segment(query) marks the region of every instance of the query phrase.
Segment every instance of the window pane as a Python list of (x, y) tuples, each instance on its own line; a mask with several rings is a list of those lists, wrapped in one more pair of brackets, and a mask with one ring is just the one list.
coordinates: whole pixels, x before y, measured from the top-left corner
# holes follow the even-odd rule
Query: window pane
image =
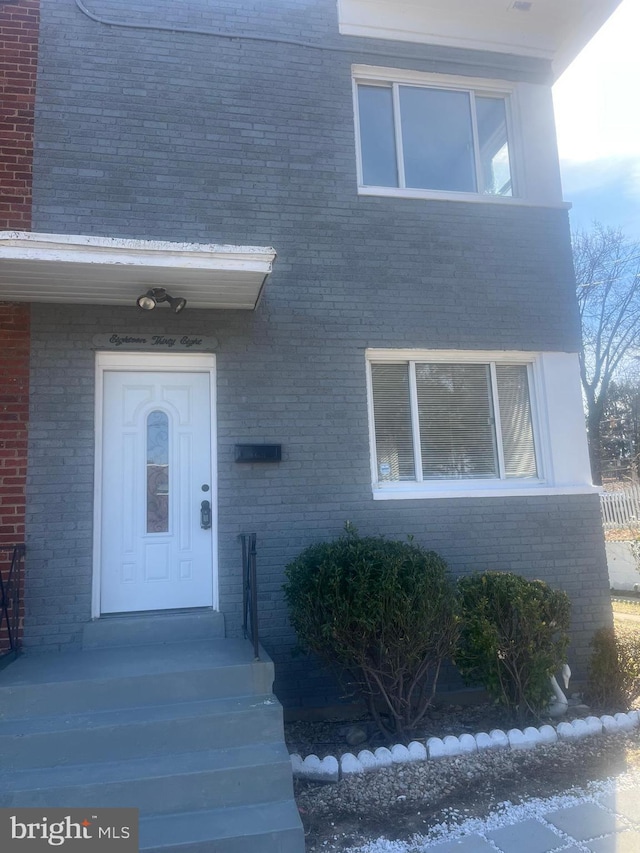
[(415, 474), (410, 405), (408, 364), (371, 364), (372, 377), (378, 482), (388, 482), (416, 479)]
[(169, 468), (168, 464), (169, 438), (169, 427), (167, 414), (161, 411), (153, 411), (147, 417), (147, 532), (151, 533), (160, 532), (169, 532), (169, 509), (168, 505), (169, 489)]
[(391, 87), (365, 86), (360, 85), (358, 89), (360, 136), (363, 178), (364, 185), (375, 186), (398, 186), (395, 137), (393, 116), (392, 91)]
[(527, 370), (526, 365), (497, 365), (496, 369), (505, 469), (506, 478), (533, 478), (538, 477), (534, 444)]
[(453, 479), (492, 478), (499, 477), (496, 447), (493, 409), (490, 388), (490, 365), (438, 364), (416, 364), (416, 370), (421, 449), (424, 479)]
[(512, 196), (512, 185), (509, 155), (505, 102), (504, 98), (493, 98), (476, 96), (476, 111), (484, 193), (507, 196)]
[(476, 192), (476, 183), (470, 103), (469, 93), (405, 86), (400, 86), (400, 106), (406, 187), (465, 192)]

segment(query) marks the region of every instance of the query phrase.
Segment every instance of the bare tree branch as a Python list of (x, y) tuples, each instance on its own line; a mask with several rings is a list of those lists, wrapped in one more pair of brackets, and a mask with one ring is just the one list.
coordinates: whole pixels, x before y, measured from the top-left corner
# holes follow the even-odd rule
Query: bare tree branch
[(573, 235), (573, 251), (578, 303), (583, 332), (583, 347), (580, 356), (580, 370), (587, 408), (587, 423), (593, 480), (599, 485), (602, 480), (602, 467), (600, 441), (600, 429), (612, 382), (640, 346), (640, 244), (628, 239), (621, 230), (595, 223), (591, 232), (579, 232)]

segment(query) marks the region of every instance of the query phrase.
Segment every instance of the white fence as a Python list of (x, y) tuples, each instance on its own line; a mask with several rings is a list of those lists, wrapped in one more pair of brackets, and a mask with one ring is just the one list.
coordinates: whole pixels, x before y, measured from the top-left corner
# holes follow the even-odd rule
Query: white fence
[(633, 485), (618, 490), (601, 493), (601, 504), (604, 529), (629, 528), (640, 527), (640, 486)]

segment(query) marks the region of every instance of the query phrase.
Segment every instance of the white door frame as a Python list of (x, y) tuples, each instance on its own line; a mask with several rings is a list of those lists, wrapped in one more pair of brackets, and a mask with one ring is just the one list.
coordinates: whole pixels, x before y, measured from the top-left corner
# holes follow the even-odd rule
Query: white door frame
[(178, 353), (174, 354), (138, 352), (96, 352), (95, 400), (95, 423), (94, 510), (92, 612), (92, 620), (101, 617), (101, 599), (102, 505), (102, 480), (104, 376), (105, 371), (140, 371), (208, 373), (210, 378), (211, 465), (212, 469), (211, 490), (212, 521), (211, 528), (211, 560), (212, 570), (213, 610), (219, 609), (218, 571), (218, 505), (217, 472), (216, 403), (215, 354)]

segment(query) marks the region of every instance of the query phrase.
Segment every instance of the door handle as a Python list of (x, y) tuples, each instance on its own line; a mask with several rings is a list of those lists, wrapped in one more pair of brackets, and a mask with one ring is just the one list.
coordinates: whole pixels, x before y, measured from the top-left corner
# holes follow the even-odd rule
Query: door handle
[(206, 530), (211, 528), (212, 517), (210, 501), (204, 500), (201, 503), (200, 513), (201, 511), (201, 528)]

